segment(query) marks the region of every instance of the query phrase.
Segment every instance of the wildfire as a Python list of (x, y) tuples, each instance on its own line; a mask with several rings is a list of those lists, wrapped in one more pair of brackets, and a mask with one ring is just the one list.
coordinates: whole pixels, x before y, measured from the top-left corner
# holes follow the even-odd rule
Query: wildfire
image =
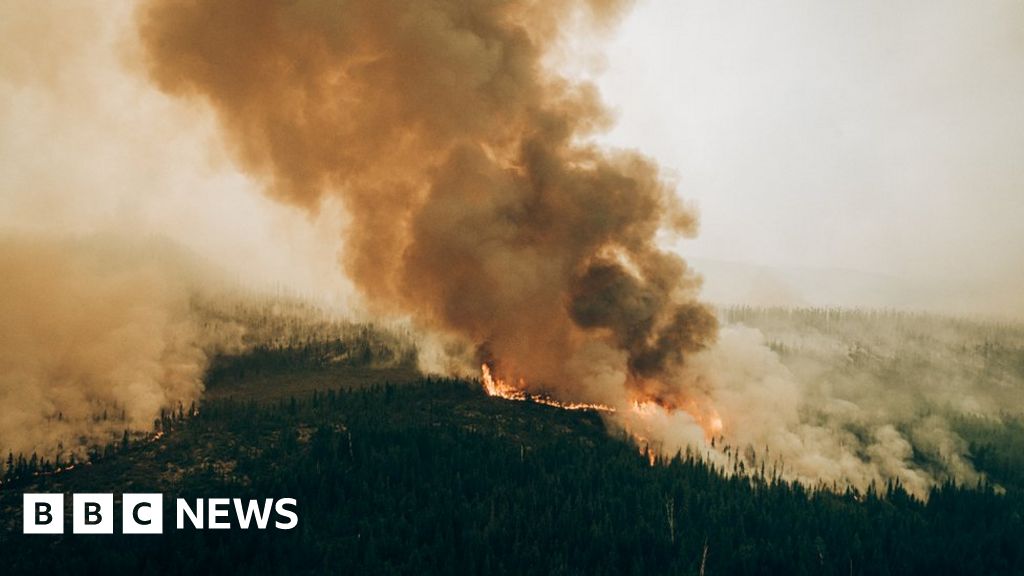
[(481, 365), (482, 375), (482, 380), (485, 390), (489, 396), (494, 396), (510, 400), (523, 401), (527, 400), (525, 392), (505, 383), (503, 379), (495, 379), (492, 375), (489, 367), (486, 363)]
[(634, 401), (631, 406), (632, 412), (643, 420), (650, 420), (657, 417), (670, 414), (676, 410), (684, 412), (695, 420), (704, 431), (706, 440), (719, 436), (723, 431), (724, 425), (721, 416), (714, 407), (706, 404), (702, 406), (694, 400), (689, 400), (677, 408), (670, 408), (651, 400)]
[(525, 383), (520, 379), (520, 386), (516, 387), (508, 384), (502, 379), (493, 377), (489, 366), (485, 363), (481, 365), (483, 387), (489, 396), (498, 397), (508, 400), (530, 402), (554, 407), (565, 410), (586, 410), (612, 413), (616, 410), (610, 406), (598, 403), (568, 402), (563, 402), (546, 395), (536, 395), (525, 392)]
[(712, 408), (712, 415), (710, 419), (709, 424), (711, 431), (716, 435), (721, 433), (723, 429), (723, 422), (721, 418), (716, 411)]
[(721, 434), (723, 430), (723, 420), (715, 408), (706, 403), (702, 406), (695, 401), (689, 400), (683, 410), (690, 414), (705, 431), (705, 436), (708, 440)]
[[(654, 422), (680, 412), (689, 415), (704, 431), (705, 440), (709, 441), (722, 434), (724, 427), (723, 419), (715, 408), (708, 401), (701, 402), (691, 399), (668, 406), (651, 399), (633, 401), (623, 413), (633, 416), (641, 423), (639, 431), (627, 425), (627, 429), (639, 448), (640, 452), (648, 458), (652, 466), (656, 464), (657, 451), (647, 438), (647, 432), (643, 430)], [(585, 410), (602, 412), (612, 414), (618, 412), (615, 407), (597, 403), (563, 402), (542, 394), (531, 394), (525, 391), (526, 383), (520, 379), (519, 386), (510, 385), (504, 380), (494, 376), (487, 363), (481, 365), (481, 382), (486, 393), (490, 396), (513, 401), (530, 402), (554, 407), (565, 410)]]

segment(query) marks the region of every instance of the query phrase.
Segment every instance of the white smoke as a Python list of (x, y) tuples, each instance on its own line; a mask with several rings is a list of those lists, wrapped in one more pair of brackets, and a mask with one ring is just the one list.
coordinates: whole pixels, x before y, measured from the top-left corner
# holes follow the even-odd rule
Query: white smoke
[(685, 411), (638, 414), (622, 410), (615, 419), (667, 455), (691, 447), (730, 470), (740, 461), (746, 469), (764, 464), (787, 478), (815, 484), (863, 489), (896, 481), (913, 494), (924, 497), (931, 486), (949, 480), (972, 485), (982, 479), (971, 463), (968, 442), (957, 433), (954, 418), (965, 415), (999, 418), (1001, 414), (1021, 411), (1024, 382), (1019, 372), (996, 359), (986, 360), (986, 347), (997, 351), (1021, 349), (1021, 327), (999, 326), (925, 316), (853, 312), (830, 323), (827, 329), (816, 329), (813, 321), (825, 319), (827, 312), (774, 310), (746, 318), (759, 329), (735, 322), (724, 325), (717, 344), (694, 357), (688, 379), (698, 384), (700, 397), (716, 409), (722, 420), (721, 434), (710, 435)]

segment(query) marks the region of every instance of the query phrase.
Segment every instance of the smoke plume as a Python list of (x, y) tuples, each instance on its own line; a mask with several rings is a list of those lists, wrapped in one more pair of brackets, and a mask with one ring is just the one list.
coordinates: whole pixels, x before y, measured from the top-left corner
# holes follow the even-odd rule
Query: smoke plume
[(186, 271), (163, 246), (135, 241), (133, 249), (104, 240), (56, 241), (48, 238), (0, 238), (0, 389), (3, 417), (0, 421), (0, 449), (18, 454), (47, 456), (82, 452), (90, 446), (108, 444), (126, 430), (150, 430), (160, 411), (199, 400), (206, 361), (202, 338), (190, 313)]
[(138, 12), (139, 31), (151, 77), (164, 92), (209, 102), (237, 161), (265, 182), (269, 195), (315, 213), (328, 199), (340, 199), (348, 214), (343, 267), (376, 311), (410, 316), (419, 324), (469, 344), (507, 380), (545, 387), (553, 395), (600, 401), (621, 401), (623, 385), (633, 397), (677, 405), (685, 394), (676, 377), (691, 356), (715, 340), (716, 320), (696, 299), (700, 281), (679, 257), (658, 247), (659, 232), (688, 236), (696, 233), (696, 218), (659, 174), (658, 166), (636, 152), (603, 150), (589, 140), (611, 122), (591, 85), (569, 81), (545, 67), (545, 58), (559, 48), (561, 23), (571, 22), (598, 31), (617, 18), (627, 2), (612, 0), (507, 1), (401, 0), (326, 1), (150, 0)]

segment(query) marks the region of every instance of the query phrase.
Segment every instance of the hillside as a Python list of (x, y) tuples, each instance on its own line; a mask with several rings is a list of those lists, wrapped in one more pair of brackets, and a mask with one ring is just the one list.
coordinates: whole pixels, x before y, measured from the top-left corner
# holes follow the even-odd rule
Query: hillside
[[(651, 466), (634, 445), (606, 427), (599, 415), (486, 397), (474, 381), (416, 379), (399, 384), (402, 368), (391, 368), (374, 381), (365, 368), (296, 361), (287, 351), (267, 352), (261, 360), (252, 355), (234, 358), (209, 381), (209, 396), (196, 415), (168, 413), (159, 424), (164, 433), (158, 440), (130, 440), (89, 464), (58, 474), (11, 480), (0, 492), (0, 553), (9, 574), (115, 573), (144, 574), (296, 573), (611, 574), (804, 574), (1012, 574), (1024, 571), (1024, 497), (1016, 487), (1024, 477), (1019, 461), (996, 458), (1009, 488), (940, 486), (922, 504), (895, 486), (840, 494), (788, 484), (761, 470), (745, 477), (721, 474), (687, 453)], [(94, 492), (164, 492), (166, 530), (163, 536), (24, 536), (20, 534), (21, 492)], [(300, 521), (297, 530), (173, 530), (174, 497), (296, 497)], [(1021, 428), (999, 427), (1005, 441), (1021, 445)], [(238, 383), (240, 369), (245, 369), (253, 386)], [(993, 435), (976, 422), (979, 438)]]

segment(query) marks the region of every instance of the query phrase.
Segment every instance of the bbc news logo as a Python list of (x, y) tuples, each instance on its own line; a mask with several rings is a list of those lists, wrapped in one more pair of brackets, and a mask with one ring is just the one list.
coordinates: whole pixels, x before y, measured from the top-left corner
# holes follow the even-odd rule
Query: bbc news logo
[[(235, 498), (199, 498), (192, 501), (178, 497), (175, 502), (175, 526), (179, 531), (189, 525), (195, 529), (230, 529), (236, 526), (241, 529), (253, 528), (289, 530), (298, 526), (297, 503), (294, 498), (251, 500)], [(72, 495), (72, 534), (114, 534), (115, 516), (114, 495), (109, 493), (77, 493)], [(124, 534), (162, 534), (164, 529), (163, 514), (163, 495), (159, 493), (126, 494), (122, 494), (120, 531)], [(65, 497), (63, 493), (41, 494), (24, 493), (23, 498), (23, 534), (64, 534), (65, 525)]]

